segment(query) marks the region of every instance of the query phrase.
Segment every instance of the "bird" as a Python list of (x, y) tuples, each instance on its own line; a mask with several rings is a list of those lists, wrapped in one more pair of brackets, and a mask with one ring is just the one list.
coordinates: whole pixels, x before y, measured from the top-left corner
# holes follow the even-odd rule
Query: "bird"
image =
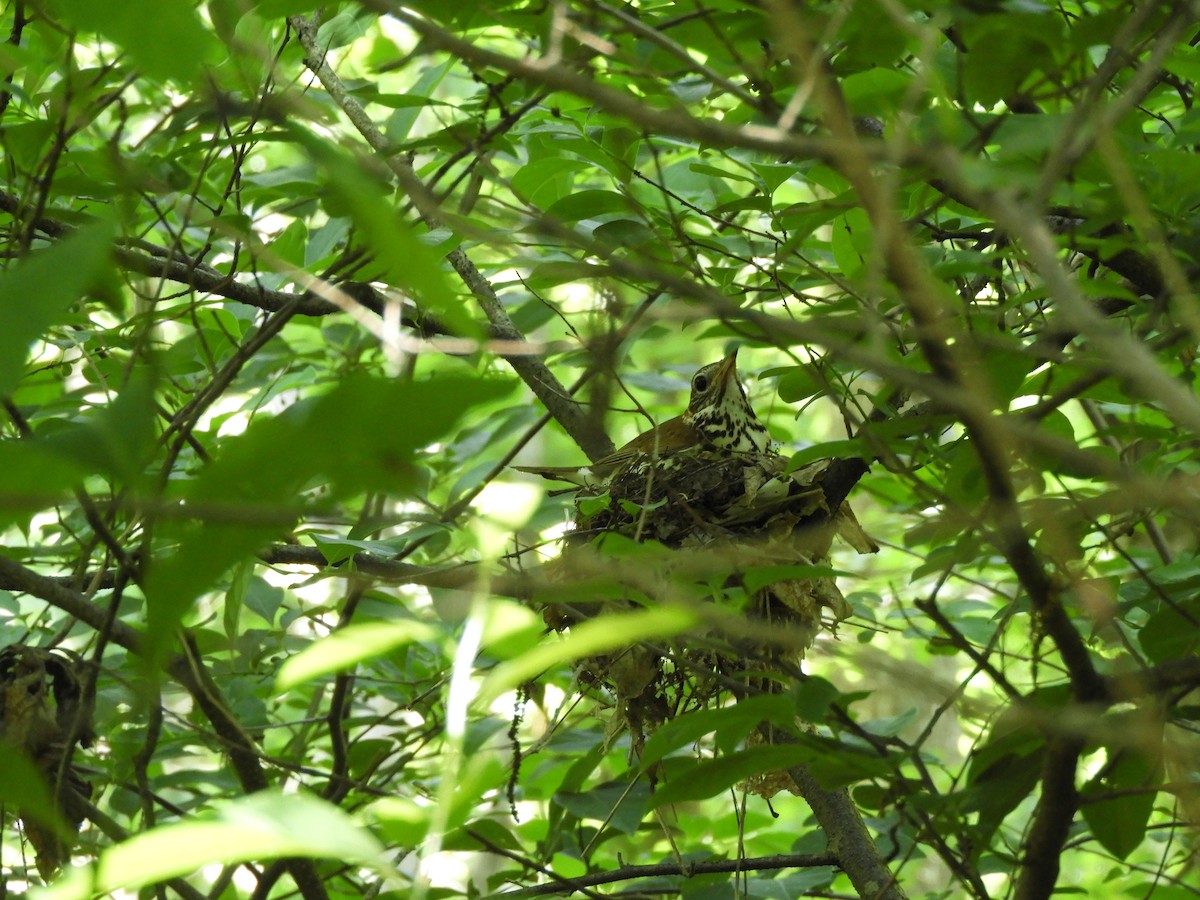
[[(49, 649), (13, 644), (0, 649), (0, 742), (27, 756), (54, 790), (56, 808), (65, 822), (78, 832), (93, 790), (71, 763), (76, 742), (90, 747), (94, 737), (90, 707), (83, 698), (81, 674), (86, 664), (76, 653), (63, 648)], [(49, 879), (69, 860), (74, 841), (70, 828), (60, 828), (44, 819), (45, 809), (35, 816), (20, 806), (17, 813), (26, 837), (34, 849), (37, 868), (44, 878)]]
[(738, 376), (736, 364), (737, 354), (735, 350), (722, 359), (703, 366), (692, 376), (689, 403), (683, 413), (642, 433), (612, 453), (589, 465), (553, 467), (533, 466), (515, 466), (515, 470), (586, 487), (603, 485), (621, 473), (649, 465), (669, 469), (672, 458), (682, 453), (713, 451), (728, 454), (756, 453), (767, 454), (774, 452), (769, 432), (754, 412)]

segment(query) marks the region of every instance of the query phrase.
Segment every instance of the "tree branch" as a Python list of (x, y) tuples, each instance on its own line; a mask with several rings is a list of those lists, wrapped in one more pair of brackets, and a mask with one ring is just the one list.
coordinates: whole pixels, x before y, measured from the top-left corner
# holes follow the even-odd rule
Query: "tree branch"
[[(579, 888), (629, 881), (637, 878), (678, 876), (688, 878), (709, 874), (734, 873), (775, 870), (789, 868), (811, 868), (825, 866), (838, 866), (839, 862), (835, 853), (823, 854), (795, 854), (727, 860), (717, 860), (689, 863), (684, 866), (674, 863), (626, 866), (614, 870), (573, 877), (558, 882), (501, 893), (497, 897), (512, 898), (543, 896), (572, 892)], [(512, 858), (512, 854), (506, 853), (502, 855)]]
[(1073, 737), (1060, 736), (1049, 740), (1041, 772), (1041, 792), (1031, 826), (1022, 843), (1023, 853), (1022, 865), (1014, 895), (1017, 900), (1042, 900), (1053, 893), (1060, 870), (1060, 856), (1078, 808), (1079, 798), (1074, 783), (1083, 742)]
[[(828, 837), (830, 849), (838, 860), (838, 864), (850, 879), (860, 897), (876, 900), (902, 900), (905, 896), (880, 855), (856, 807), (845, 789), (830, 790), (821, 785), (805, 765), (789, 767), (788, 773), (797, 786), (799, 793), (809, 805), (822, 829)], [(781, 737), (777, 731), (771, 731), (775, 741)]]
[[(310, 290), (300, 294), (288, 291), (268, 289), (258, 284), (238, 281), (233, 276), (180, 256), (178, 252), (139, 241), (140, 249), (136, 249), (127, 243), (117, 242), (113, 248), (114, 259), (123, 270), (153, 278), (163, 279), (196, 291), (230, 300), (273, 313), (294, 304), (294, 315), (320, 317), (344, 312), (342, 307), (324, 298), (316, 291)], [(410, 302), (404, 301), (401, 324), (423, 337), (455, 334), (435, 316), (423, 312)], [(347, 281), (333, 286), (373, 313), (381, 314), (386, 300), (370, 283)], [(33, 223), (37, 230), (53, 239), (62, 239), (75, 231), (75, 227), (48, 216), (41, 216)], [(16, 196), (0, 189), (0, 209), (14, 216), (20, 212), (20, 201)], [(488, 329), (489, 339), (499, 340), (503, 337), (497, 329)]]

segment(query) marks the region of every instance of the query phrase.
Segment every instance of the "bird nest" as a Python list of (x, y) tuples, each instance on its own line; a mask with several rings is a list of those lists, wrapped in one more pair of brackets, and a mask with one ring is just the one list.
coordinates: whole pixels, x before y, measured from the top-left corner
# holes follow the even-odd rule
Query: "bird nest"
[[(772, 454), (702, 451), (637, 462), (612, 476), (603, 494), (581, 492), (576, 499), (576, 527), (567, 539), (559, 565), (574, 576), (592, 570), (635, 588), (626, 595), (590, 603), (553, 604), (545, 609), (546, 622), (561, 631), (582, 620), (662, 598), (646, 585), (652, 580), (666, 592), (686, 586), (685, 594), (695, 597), (698, 584), (713, 603), (737, 606), (737, 627), (720, 626), (688, 632), (682, 639), (653, 645), (644, 643), (580, 661), (579, 680), (612, 698), (620, 723), (628, 726), (638, 747), (647, 732), (680, 712), (703, 707), (732, 691), (739, 696), (766, 688), (782, 676), (798, 674), (798, 664), (819, 633), (832, 630), (852, 612), (829, 569), (829, 551), (837, 535), (861, 553), (878, 550), (844, 503), (831, 510), (820, 482), (829, 460), (788, 473), (785, 459)], [(606, 555), (606, 545), (627, 545), (631, 542), (665, 547), (661, 557), (639, 556), (630, 578), (623, 579), (621, 561)]]

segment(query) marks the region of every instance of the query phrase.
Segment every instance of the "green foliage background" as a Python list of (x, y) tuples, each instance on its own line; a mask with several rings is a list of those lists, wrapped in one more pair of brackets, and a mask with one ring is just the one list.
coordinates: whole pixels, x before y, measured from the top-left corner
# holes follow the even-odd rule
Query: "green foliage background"
[[(1197, 4), (729, 0), (416, 2), (10, 0), (3, 9), (0, 330), (0, 642), (70, 647), (91, 661), (99, 746), (78, 756), (96, 790), (73, 866), (42, 896), (85, 897), (124, 887), (162, 896), (457, 896), (630, 888), (700, 898), (863, 893), (841, 834), (786, 791), (768, 802), (744, 791), (744, 779), (801, 764), (827, 789), (846, 788), (892, 881), (879, 896), (1043, 896), (1062, 888), (1153, 898), (1195, 895), (1197, 619), (1197, 336)], [(719, 640), (700, 605), (642, 592), (643, 612), (556, 636), (529, 602), (570, 502), (506, 468), (512, 462), (583, 463), (680, 410), (692, 371), (736, 345), (753, 402), (789, 456), (870, 461), (850, 499), (883, 552), (833, 557), (856, 615), (820, 641), (780, 693), (700, 707), (686, 696), (637, 759), (607, 693), (576, 678), (571, 662), (604, 646)], [(14, 894), (38, 881), (11, 806), (46, 801), (8, 777), (2, 875)], [(621, 590), (611, 574), (558, 576), (557, 593), (597, 596)], [(788, 746), (754, 746), (759, 724), (810, 723)]]

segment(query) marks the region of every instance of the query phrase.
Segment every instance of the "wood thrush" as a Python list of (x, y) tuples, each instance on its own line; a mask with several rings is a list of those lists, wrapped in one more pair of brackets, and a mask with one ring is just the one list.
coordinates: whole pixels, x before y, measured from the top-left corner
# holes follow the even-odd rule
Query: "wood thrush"
[(660, 458), (666, 468), (671, 458), (677, 454), (704, 451), (724, 451), (730, 453), (767, 453), (771, 442), (767, 430), (754, 413), (737, 375), (735, 351), (723, 359), (700, 368), (692, 377), (690, 401), (683, 413), (639, 435), (611, 454), (587, 466), (563, 467), (513, 467), (518, 470), (584, 486), (601, 484), (631, 467), (653, 464)]

